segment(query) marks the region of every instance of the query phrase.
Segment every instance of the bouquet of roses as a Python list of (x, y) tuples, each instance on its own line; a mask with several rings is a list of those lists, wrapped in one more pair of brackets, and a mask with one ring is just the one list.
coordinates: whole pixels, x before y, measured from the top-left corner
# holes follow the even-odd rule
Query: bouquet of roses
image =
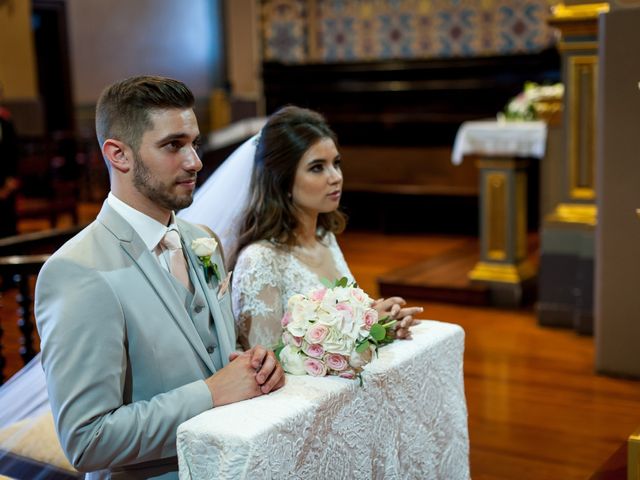
[(370, 361), (379, 346), (392, 342), (394, 338), (393, 327), (395, 320), (388, 321), (388, 316), (379, 320), (377, 311), (372, 308), (373, 300), (354, 283), (349, 285), (347, 278), (342, 277), (333, 284), (310, 292), (306, 295), (298, 294), (291, 297), (288, 301), (287, 309), (281, 321), (284, 330), (279, 347), (276, 351), (285, 371), (292, 374), (301, 375), (307, 374), (313, 376), (338, 375), (345, 378), (359, 378), (363, 366)]

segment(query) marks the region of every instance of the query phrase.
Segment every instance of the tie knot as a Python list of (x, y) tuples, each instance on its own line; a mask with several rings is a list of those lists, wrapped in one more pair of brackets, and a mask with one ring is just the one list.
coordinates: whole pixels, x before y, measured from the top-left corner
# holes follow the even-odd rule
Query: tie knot
[(165, 247), (170, 250), (177, 250), (182, 248), (179, 234), (176, 230), (170, 229), (165, 234), (162, 240), (161, 239), (161, 244)]

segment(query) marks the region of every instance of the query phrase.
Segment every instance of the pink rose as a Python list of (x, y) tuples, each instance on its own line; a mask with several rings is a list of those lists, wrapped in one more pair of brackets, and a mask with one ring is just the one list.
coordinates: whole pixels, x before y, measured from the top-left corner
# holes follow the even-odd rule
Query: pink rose
[(315, 376), (317, 377), (326, 375), (326, 365), (322, 361), (315, 358), (308, 358), (304, 360), (304, 367), (308, 375)]
[(300, 347), (302, 344), (302, 337), (297, 337), (293, 335), (290, 332), (287, 331), (283, 332), (282, 338), (284, 345), (291, 345), (296, 347)]
[(346, 370), (342, 372), (338, 375), (342, 378), (352, 379), (356, 378), (356, 375), (354, 371), (352, 370)]
[(324, 360), (325, 360), (327, 367), (335, 371), (343, 371), (348, 367), (348, 363), (346, 359), (343, 355), (333, 353), (326, 356)]
[(349, 317), (353, 315), (353, 307), (345, 303), (339, 303), (335, 305), (337, 310), (342, 312), (345, 317), (348, 315)]
[(311, 300), (315, 301), (320, 302), (322, 301), (327, 291), (327, 289), (325, 288), (321, 288), (321, 289), (313, 291), (310, 296)]
[(378, 312), (374, 309), (370, 309), (366, 310), (363, 317), (364, 325), (366, 330), (370, 330), (373, 325), (378, 322)]
[(324, 349), (321, 344), (307, 344), (303, 349), (304, 352), (311, 357), (317, 358), (321, 358), (324, 354)]
[(291, 321), (292, 319), (292, 315), (290, 311), (286, 311), (284, 315), (281, 320), (281, 325), (282, 327), (286, 327)]
[(368, 295), (362, 290), (358, 288), (355, 288), (351, 290), (351, 295), (357, 302), (361, 303), (365, 303), (368, 299)]
[(315, 324), (310, 327), (307, 331), (305, 335), (305, 340), (310, 343), (315, 343), (313, 344), (321, 343), (327, 336), (329, 332), (329, 328), (325, 325), (321, 324)]

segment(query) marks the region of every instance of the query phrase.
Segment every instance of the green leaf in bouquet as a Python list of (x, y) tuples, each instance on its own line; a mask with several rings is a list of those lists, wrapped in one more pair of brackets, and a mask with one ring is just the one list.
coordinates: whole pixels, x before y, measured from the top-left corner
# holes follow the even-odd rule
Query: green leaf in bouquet
[(387, 332), (385, 327), (379, 323), (373, 324), (370, 330), (370, 335), (374, 340), (379, 341), (383, 340), (385, 337)]
[(348, 280), (347, 277), (343, 277), (336, 281), (336, 286), (344, 288), (346, 288), (348, 284)]
[(370, 342), (367, 340), (362, 341), (364, 342), (359, 343), (356, 347), (356, 352), (360, 354), (361, 353), (365, 352), (370, 346)]
[(283, 338), (280, 338), (278, 343), (273, 349), (275, 355), (279, 363), (281, 361), (280, 358), (280, 354), (283, 349), (285, 345), (282, 339)]
[(392, 329), (392, 327), (398, 322), (395, 319), (388, 322), (385, 321), (390, 317), (386, 317), (381, 320), (378, 321), (378, 323), (382, 325), (387, 331)]
[(330, 282), (327, 278), (323, 277), (320, 280), (323, 285), (324, 286), (328, 288), (332, 288), (334, 287), (334, 283)]

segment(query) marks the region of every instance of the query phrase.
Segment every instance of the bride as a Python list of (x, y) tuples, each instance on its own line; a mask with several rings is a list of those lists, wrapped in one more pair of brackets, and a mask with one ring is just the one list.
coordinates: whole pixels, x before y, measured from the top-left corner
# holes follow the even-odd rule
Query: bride
[[(322, 285), (322, 277), (331, 281), (344, 277), (354, 280), (335, 238), (345, 228), (346, 218), (338, 209), (342, 190), (341, 158), (337, 148), (336, 136), (319, 113), (294, 106), (288, 106), (271, 115), (259, 135), (243, 144), (227, 162), (225, 171), (206, 182), (200, 195), (196, 194), (193, 204), (179, 215), (193, 222), (205, 224), (220, 235), (228, 260), (229, 270), (233, 269), (232, 295), (234, 314), (238, 325), (239, 339), (244, 348), (259, 344), (276, 346), (282, 331), (280, 323), (288, 298), (297, 293), (305, 293)], [(410, 327), (415, 323), (413, 316), (423, 310), (419, 307), (405, 307), (405, 301), (399, 297), (377, 300), (374, 306), (381, 315), (387, 315), (397, 320), (397, 338), (410, 338)], [(232, 188), (235, 193), (228, 198), (235, 205), (230, 208), (219, 197), (222, 188)], [(212, 208), (226, 207), (226, 219), (217, 218)]]

